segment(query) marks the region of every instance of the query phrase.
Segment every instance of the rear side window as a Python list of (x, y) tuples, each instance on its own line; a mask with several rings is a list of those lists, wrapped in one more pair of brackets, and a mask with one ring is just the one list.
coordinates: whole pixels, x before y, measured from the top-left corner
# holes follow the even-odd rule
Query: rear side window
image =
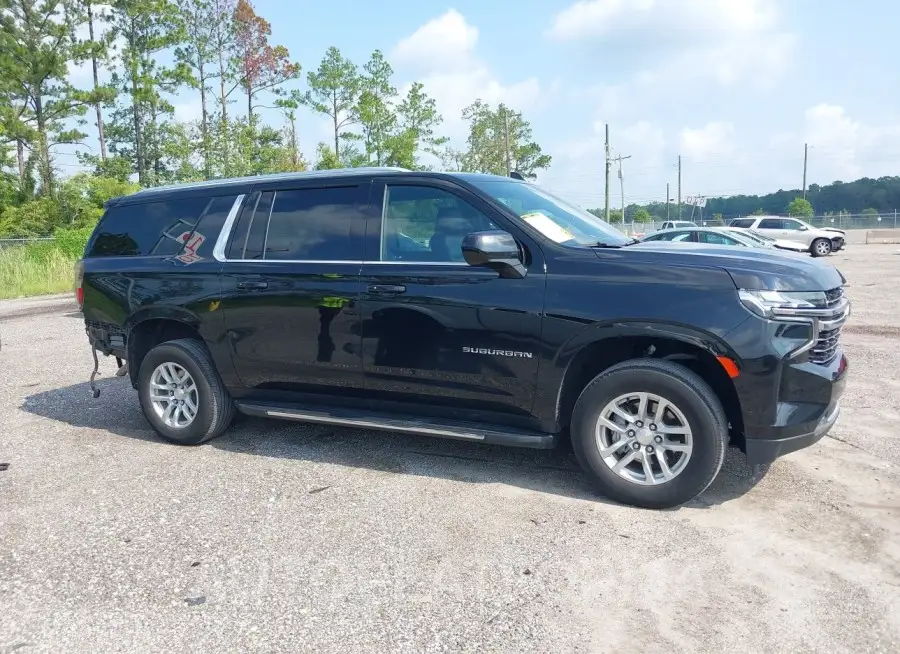
[(780, 219), (765, 219), (760, 221), (759, 229), (787, 229), (790, 228), (786, 226), (784, 221)]
[(215, 197), (209, 200), (205, 211), (192, 233), (184, 232), (180, 237), (184, 243), (183, 247), (176, 258), (183, 263), (192, 263), (213, 257), (213, 249), (229, 213), (234, 204), (236, 195)]
[[(265, 260), (350, 261), (361, 261), (364, 257), (363, 228), (355, 232), (361, 236), (354, 236), (353, 223), (361, 224), (365, 219), (358, 206), (359, 186), (280, 190), (276, 191), (268, 222), (268, 230), (265, 236), (264, 253)], [(257, 210), (256, 219), (263, 213)]]
[(212, 200), (211, 198), (188, 198), (166, 201), (114, 206), (108, 209), (101, 220), (88, 257), (121, 256), (171, 256), (179, 254)]
[(755, 222), (755, 219), (736, 219), (730, 222), (730, 227), (741, 228), (751, 228)]

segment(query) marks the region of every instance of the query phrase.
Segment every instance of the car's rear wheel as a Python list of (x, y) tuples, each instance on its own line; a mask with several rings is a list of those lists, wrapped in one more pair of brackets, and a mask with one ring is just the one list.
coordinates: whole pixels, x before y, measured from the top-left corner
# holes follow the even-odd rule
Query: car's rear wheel
[(580, 465), (601, 493), (619, 502), (649, 508), (669, 508), (691, 500), (706, 489), (715, 478), (721, 468), (728, 440), (727, 420), (719, 400), (706, 382), (687, 368), (667, 361), (645, 359), (624, 362), (610, 368), (594, 378), (580, 394), (570, 423), (573, 448)]
[(831, 242), (827, 239), (822, 238), (814, 240), (811, 246), (810, 251), (813, 257), (820, 257), (829, 255), (832, 251), (832, 247)]
[(208, 351), (201, 342), (189, 338), (161, 343), (148, 352), (141, 363), (138, 376), (138, 389), (141, 406), (145, 416), (157, 433), (166, 440), (177, 444), (196, 445), (220, 435), (231, 423), (234, 413), (234, 405), (217, 372)]

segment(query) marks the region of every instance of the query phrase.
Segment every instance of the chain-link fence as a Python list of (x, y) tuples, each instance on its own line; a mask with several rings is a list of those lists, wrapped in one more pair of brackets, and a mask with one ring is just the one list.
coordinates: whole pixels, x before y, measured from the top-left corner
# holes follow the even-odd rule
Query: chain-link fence
[[(834, 214), (826, 214), (803, 220), (816, 227), (832, 227), (846, 230), (863, 229), (893, 229), (900, 228), (900, 212), (895, 211), (890, 213)], [(628, 235), (635, 235), (647, 234), (662, 229), (663, 221), (651, 221), (653, 222), (614, 224), (618, 229)], [(694, 218), (693, 223), (699, 226), (707, 227), (726, 226), (732, 219), (726, 219), (722, 222), (709, 219), (698, 220)], [(681, 220), (690, 220), (687, 216)], [(671, 221), (677, 220), (673, 217)]]
[(55, 240), (53, 237), (24, 237), (22, 238), (8, 238), (0, 239), (0, 250), (9, 247), (39, 242), (51, 242)]

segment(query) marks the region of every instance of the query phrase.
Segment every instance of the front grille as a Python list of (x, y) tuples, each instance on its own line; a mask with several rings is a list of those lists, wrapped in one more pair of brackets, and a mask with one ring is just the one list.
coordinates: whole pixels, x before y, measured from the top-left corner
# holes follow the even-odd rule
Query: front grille
[(827, 307), (832, 308), (838, 304), (841, 300), (843, 296), (843, 287), (839, 287), (825, 292)]
[(837, 353), (840, 336), (840, 328), (821, 331), (818, 339), (809, 353), (809, 358), (810, 362), (818, 364), (825, 365), (833, 361)]
[[(821, 365), (826, 365), (832, 362), (837, 355), (841, 331), (841, 324), (835, 328), (829, 329), (821, 329), (817, 340), (813, 347), (809, 350), (809, 361)], [(827, 309), (837, 308), (842, 303), (844, 296), (842, 287), (839, 287), (825, 292)]]

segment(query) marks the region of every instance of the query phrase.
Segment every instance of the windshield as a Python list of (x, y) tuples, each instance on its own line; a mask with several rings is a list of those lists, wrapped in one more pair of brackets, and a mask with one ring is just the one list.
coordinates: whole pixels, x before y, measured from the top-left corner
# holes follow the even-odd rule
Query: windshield
[(588, 212), (569, 204), (562, 200), (531, 184), (500, 178), (496, 180), (479, 180), (470, 182), (475, 186), (511, 209), (525, 222), (549, 239), (566, 246), (591, 246), (599, 244), (614, 245), (625, 245), (633, 241), (601, 219)]

